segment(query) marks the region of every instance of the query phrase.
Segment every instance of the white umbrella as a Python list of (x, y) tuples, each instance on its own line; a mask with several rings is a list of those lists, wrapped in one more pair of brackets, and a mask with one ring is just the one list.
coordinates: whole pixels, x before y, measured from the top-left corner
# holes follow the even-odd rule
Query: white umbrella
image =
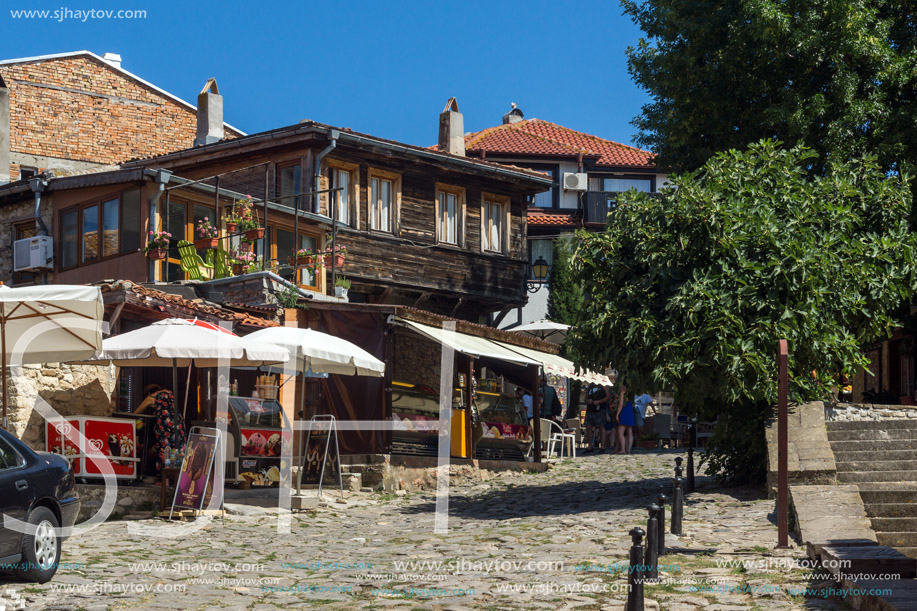
[(348, 341), (322, 332), (294, 327), (273, 327), (256, 331), (245, 337), (261, 342), (284, 347), (289, 350), (296, 360), (296, 370), (307, 371), (310, 367), (314, 372), (379, 377), (384, 376), (385, 364), (363, 349)]
[(286, 348), (262, 343), (249, 339), (205, 328), (187, 320), (177, 319), (166, 319), (142, 328), (105, 339), (102, 344), (102, 354), (95, 360), (109, 361), (118, 366), (185, 367), (192, 363), (198, 367), (218, 367), (220, 358), (230, 366), (282, 363), (290, 360), (291, 354)]
[(2, 354), (2, 376), (3, 428), (7, 427), (7, 393), (6, 370), (8, 362), (16, 365), (53, 362), (62, 362), (93, 357), (102, 346), (101, 328), (104, 310), (101, 292), (98, 287), (74, 285), (38, 285), (15, 288), (0, 286), (0, 350)]
[(570, 326), (545, 319), (533, 322), (509, 329), (508, 331), (524, 333), (541, 340), (559, 344), (562, 344), (565, 339)]

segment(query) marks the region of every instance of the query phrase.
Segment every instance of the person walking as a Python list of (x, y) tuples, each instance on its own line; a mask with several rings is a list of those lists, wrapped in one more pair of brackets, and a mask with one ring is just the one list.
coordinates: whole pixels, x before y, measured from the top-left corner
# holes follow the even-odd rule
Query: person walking
[(625, 401), (626, 395), (626, 385), (622, 382), (620, 388), (618, 400), (617, 415), (618, 424), (617, 429), (618, 449), (613, 453), (618, 454), (629, 454), (633, 443), (633, 431), (635, 424), (635, 419), (633, 403), (629, 400)]

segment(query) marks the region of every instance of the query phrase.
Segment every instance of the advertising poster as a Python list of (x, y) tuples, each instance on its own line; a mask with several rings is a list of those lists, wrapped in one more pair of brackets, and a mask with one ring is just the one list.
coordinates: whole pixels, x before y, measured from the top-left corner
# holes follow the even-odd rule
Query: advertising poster
[(186, 446), (184, 459), (179, 477), (176, 495), (175, 507), (194, 509), (202, 509), (206, 491), (208, 478), (213, 460), (216, 437), (192, 433)]
[(78, 446), (66, 437), (73, 431), (80, 429), (80, 421), (77, 419), (52, 421), (46, 423), (46, 447), (47, 451), (67, 457), (73, 465), (74, 473), (78, 475), (82, 475), (82, 459), (75, 457), (80, 454)]
[[(136, 441), (135, 424), (134, 420), (118, 419), (98, 419), (86, 418), (83, 422), (83, 432), (86, 438), (86, 455), (97, 451), (109, 458), (116, 476), (131, 478), (135, 477), (138, 463), (132, 460), (118, 460), (118, 458), (136, 458)], [(87, 475), (102, 475), (98, 464), (87, 458), (85, 462), (83, 473)]]
[(339, 467), (335, 441), (332, 437), (329, 442), (328, 434), (319, 435), (313, 434), (308, 441), (303, 467), (302, 484), (319, 484), (323, 463), (325, 467), (325, 480), (337, 473)]

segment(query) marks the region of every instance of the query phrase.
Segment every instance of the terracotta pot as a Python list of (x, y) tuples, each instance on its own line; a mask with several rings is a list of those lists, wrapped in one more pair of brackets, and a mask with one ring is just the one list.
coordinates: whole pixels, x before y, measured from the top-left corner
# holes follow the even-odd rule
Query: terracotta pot
[(249, 240), (255, 240), (263, 238), (265, 230), (264, 228), (259, 228), (246, 231), (244, 233), (245, 238)]
[(216, 248), (219, 242), (219, 238), (202, 238), (194, 241), (195, 248), (200, 249)]
[(240, 275), (243, 273), (242, 268), (244, 267), (240, 264), (233, 264), (232, 266), (232, 270), (234, 275)]
[(313, 266), (315, 263), (315, 256), (298, 256), (290, 258), (290, 263), (295, 266)]
[(147, 255), (150, 260), (161, 260), (166, 258), (167, 253), (166, 249), (160, 248), (155, 248), (147, 251)]
[(345, 257), (340, 254), (336, 254), (332, 255), (324, 255), (324, 265), (328, 268), (332, 267), (332, 258), (333, 260), (333, 265), (335, 268), (339, 268), (343, 267), (345, 261)]
[(234, 222), (226, 222), (226, 227), (228, 232), (231, 233), (235, 233), (237, 230), (238, 223)]
[(642, 449), (657, 449), (659, 443), (655, 440), (644, 440), (639, 442), (638, 447)]

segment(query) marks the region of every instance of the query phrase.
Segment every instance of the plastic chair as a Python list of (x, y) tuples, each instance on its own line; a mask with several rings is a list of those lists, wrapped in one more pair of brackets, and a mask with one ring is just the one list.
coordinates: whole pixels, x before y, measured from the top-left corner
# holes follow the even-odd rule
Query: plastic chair
[(565, 422), (567, 429), (571, 430), (575, 438), (575, 447), (581, 447), (583, 442), (582, 439), (583, 435), (581, 423), (579, 418), (570, 418), (565, 420)]
[[(193, 243), (185, 240), (178, 241), (178, 250), (181, 262), (180, 265), (182, 270), (187, 274), (189, 279), (194, 280), (209, 280), (211, 271), (213, 266), (205, 263), (197, 253)], [(202, 268), (209, 271), (205, 274)]]
[[(565, 444), (569, 441), (569, 456), (575, 459), (575, 443), (576, 437), (574, 433), (567, 433), (553, 420), (541, 418), (541, 432), (542, 442), (547, 441), (547, 456), (550, 457), (554, 452), (555, 444), (560, 443), (561, 451)], [(560, 452), (557, 456), (560, 457)]]

